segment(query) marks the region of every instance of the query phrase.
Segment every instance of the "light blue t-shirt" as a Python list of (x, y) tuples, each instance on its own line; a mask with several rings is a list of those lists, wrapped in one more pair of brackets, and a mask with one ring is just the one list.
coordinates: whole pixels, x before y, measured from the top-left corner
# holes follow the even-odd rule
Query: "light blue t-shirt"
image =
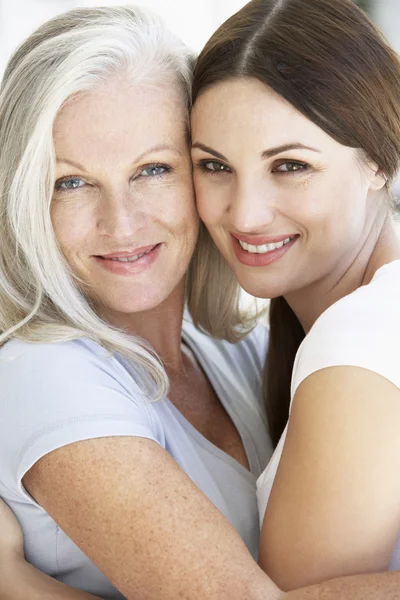
[(52, 344), (34, 344), (13, 340), (0, 349), (0, 379), (1, 401), (0, 438), (0, 494), (13, 509), (23, 527), (26, 557), (34, 566), (63, 582), (107, 599), (119, 599), (123, 597), (45, 511), (26, 492), (21, 483), (24, 474), (42, 457), (56, 448), (86, 439), (110, 436), (137, 436), (152, 439), (166, 449), (186, 473), (235, 527), (253, 556), (257, 556), (259, 537), (259, 520), (256, 496), (256, 481), (271, 457), (272, 449), (267, 430), (261, 390), (261, 375), (267, 342), (267, 332), (259, 326), (243, 341), (235, 345), (213, 339), (198, 331), (188, 320), (184, 323), (183, 338), (206, 373), (218, 396), (239, 431), (248, 457), (250, 472), (200, 434), (166, 398), (153, 404), (144, 400), (135, 381), (135, 368), (120, 356), (111, 356), (95, 342), (83, 340)]

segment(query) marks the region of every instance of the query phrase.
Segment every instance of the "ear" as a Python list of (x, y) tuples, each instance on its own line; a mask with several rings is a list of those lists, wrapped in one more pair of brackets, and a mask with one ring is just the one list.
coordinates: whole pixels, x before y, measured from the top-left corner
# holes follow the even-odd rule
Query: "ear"
[(375, 191), (381, 190), (387, 183), (388, 181), (387, 177), (382, 170), (378, 167), (377, 163), (369, 162), (367, 166), (367, 175), (369, 180), (369, 184), (370, 190)]

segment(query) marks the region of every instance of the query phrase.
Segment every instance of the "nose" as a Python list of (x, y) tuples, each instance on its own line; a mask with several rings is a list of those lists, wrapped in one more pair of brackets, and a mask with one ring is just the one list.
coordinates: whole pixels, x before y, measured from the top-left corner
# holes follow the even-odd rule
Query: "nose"
[(119, 240), (130, 239), (145, 225), (145, 214), (143, 204), (138, 198), (134, 198), (129, 188), (125, 189), (104, 191), (98, 206), (97, 223), (98, 231), (103, 235), (114, 238)]
[(231, 200), (228, 210), (230, 217), (231, 224), (236, 231), (246, 233), (259, 233), (264, 231), (273, 221), (276, 213), (273, 190), (264, 185), (257, 185), (253, 183), (242, 183), (238, 185), (236, 192)]

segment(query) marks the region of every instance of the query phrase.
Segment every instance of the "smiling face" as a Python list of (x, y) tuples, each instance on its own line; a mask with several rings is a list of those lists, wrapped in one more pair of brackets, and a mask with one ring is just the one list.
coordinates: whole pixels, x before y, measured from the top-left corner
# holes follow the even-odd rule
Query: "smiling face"
[(194, 202), (190, 155), (188, 150), (184, 102), (174, 87), (134, 85), (121, 78), (113, 78), (100, 89), (74, 98), (60, 112), (54, 125), (54, 140), (57, 164), (55, 189), (51, 209), (52, 222), (58, 243), (71, 268), (87, 294), (110, 320), (118, 313), (134, 313), (158, 307), (178, 288), (183, 289), (183, 281), (197, 238), (198, 220)]
[(254, 296), (269, 298), (287, 294), (322, 281), (326, 282), (325, 289), (337, 282), (361, 251), (377, 209), (371, 192), (385, 185), (375, 166), (362, 163), (359, 152), (338, 143), (272, 90), (256, 79), (232, 79), (215, 85), (199, 95), (193, 110), (192, 121), (194, 175), (198, 210), (216, 245), (234, 271), (242, 287)]

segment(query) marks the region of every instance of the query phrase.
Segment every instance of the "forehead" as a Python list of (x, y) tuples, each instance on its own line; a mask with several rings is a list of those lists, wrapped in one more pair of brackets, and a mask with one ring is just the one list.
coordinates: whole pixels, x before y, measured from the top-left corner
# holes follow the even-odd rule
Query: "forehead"
[[(325, 144), (336, 143), (333, 139), (286, 100), (262, 82), (252, 78), (238, 78), (219, 83), (208, 89), (197, 98), (192, 113), (192, 129), (194, 138), (201, 137), (201, 141), (212, 145), (213, 138), (225, 139), (228, 146), (230, 139), (239, 135), (244, 139), (250, 136), (255, 144), (259, 139), (265, 145), (283, 145), (292, 141)], [(203, 138), (207, 137), (207, 142)]]
[(90, 155), (94, 152), (120, 153), (126, 147), (135, 152), (154, 144), (171, 143), (179, 144), (186, 134), (186, 110), (183, 97), (177, 86), (161, 84), (135, 84), (116, 76), (104, 84), (98, 89), (77, 95), (71, 98), (60, 111), (54, 123), (53, 134), (56, 151), (71, 154)]

